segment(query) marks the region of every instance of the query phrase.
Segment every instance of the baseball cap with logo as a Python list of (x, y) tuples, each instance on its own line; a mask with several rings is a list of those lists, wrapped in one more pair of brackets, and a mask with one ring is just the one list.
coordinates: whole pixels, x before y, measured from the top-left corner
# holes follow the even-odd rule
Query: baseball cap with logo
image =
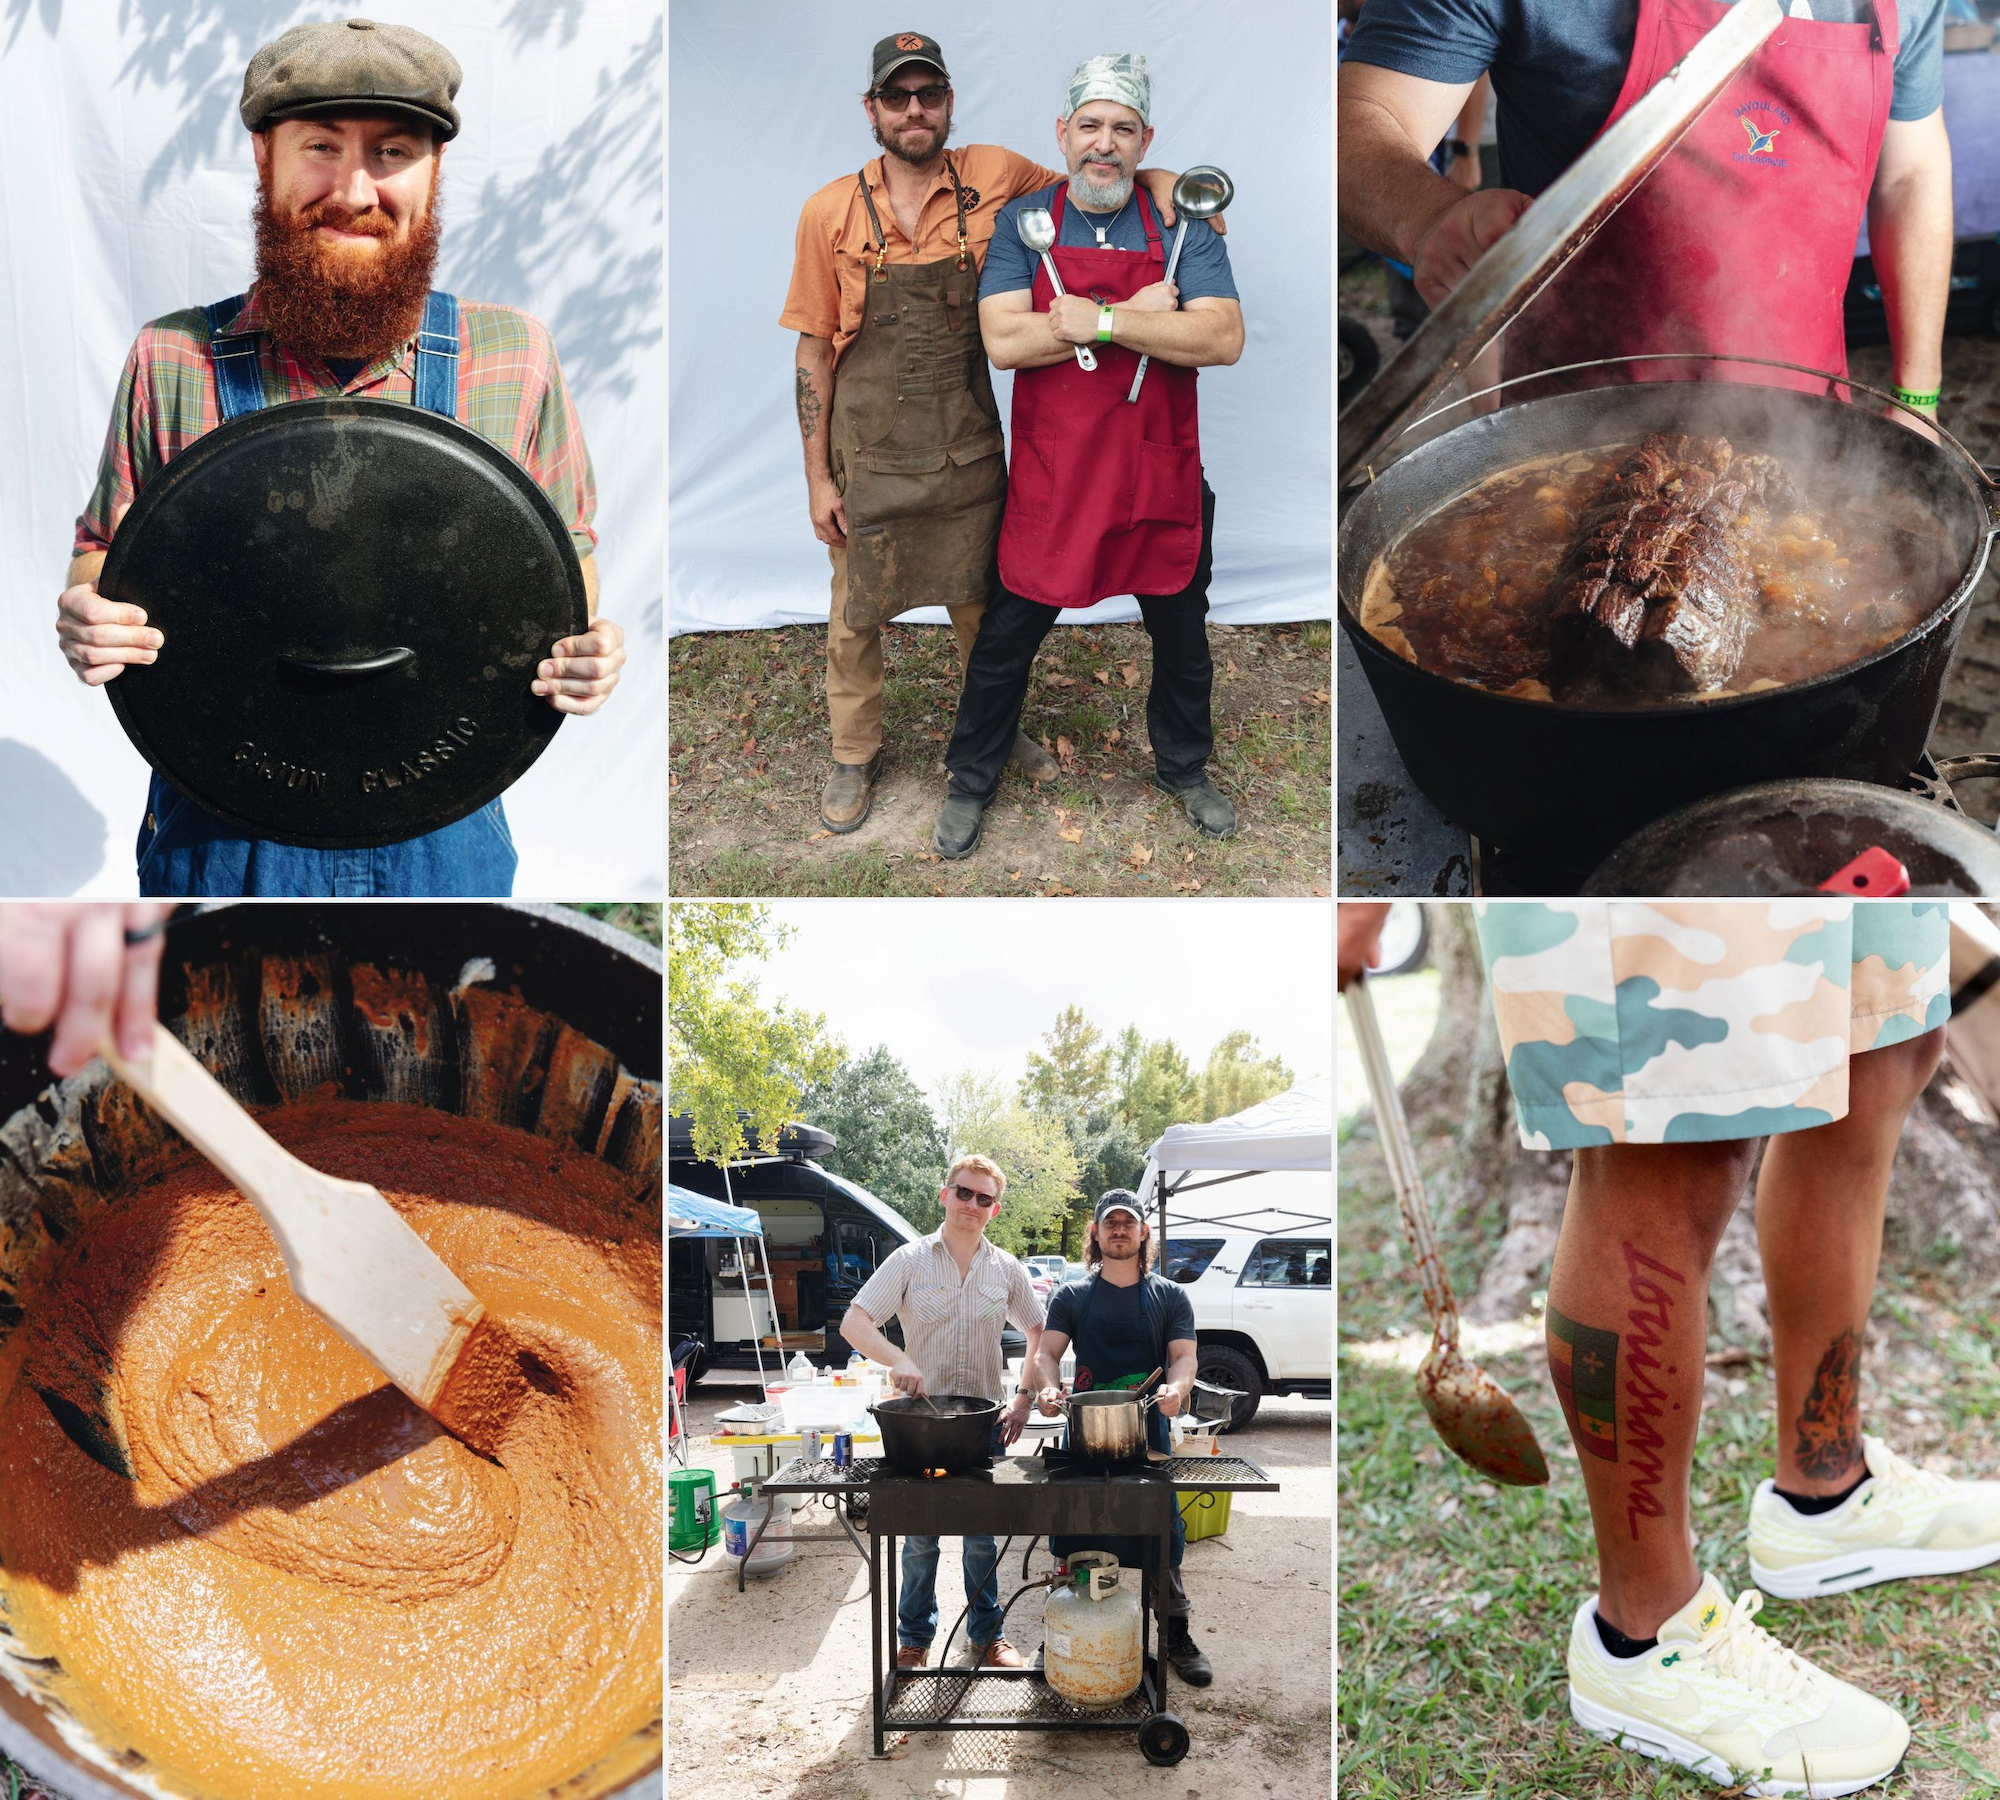
[(924, 63), (936, 67), (949, 83), (950, 77), (939, 45), (934, 39), (920, 33), (904, 32), (881, 39), (873, 49), (870, 87), (877, 88), (892, 73), (909, 63)]
[(245, 73), (240, 109), (243, 125), (255, 132), (289, 118), (319, 118), (352, 111), (380, 112), (403, 116), (430, 129), (441, 142), (451, 140), (461, 127), (454, 101), (462, 78), (458, 62), (441, 44), (410, 27), (354, 18), (343, 21), (303, 24), (287, 31), (255, 52)]
[(1143, 1212), (1135, 1194), (1128, 1190), (1114, 1189), (1103, 1193), (1094, 1215), (1095, 1222), (1101, 1224), (1111, 1212), (1122, 1211), (1130, 1214), (1135, 1221), (1143, 1225), (1145, 1221)]

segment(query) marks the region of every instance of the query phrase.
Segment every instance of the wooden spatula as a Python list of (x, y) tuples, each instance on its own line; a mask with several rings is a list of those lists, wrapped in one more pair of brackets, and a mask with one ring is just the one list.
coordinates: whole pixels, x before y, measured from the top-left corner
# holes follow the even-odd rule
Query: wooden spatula
[(278, 1144), (171, 1034), (156, 1023), (150, 1065), (131, 1064), (110, 1047), (103, 1054), (115, 1072), (227, 1176), (258, 1210), (274, 1236), (296, 1294), (419, 1406), (464, 1438), (445, 1396), (453, 1376), (491, 1346), (471, 1343), (486, 1311), (483, 1305), (378, 1192), (366, 1183), (336, 1178), (309, 1167)]

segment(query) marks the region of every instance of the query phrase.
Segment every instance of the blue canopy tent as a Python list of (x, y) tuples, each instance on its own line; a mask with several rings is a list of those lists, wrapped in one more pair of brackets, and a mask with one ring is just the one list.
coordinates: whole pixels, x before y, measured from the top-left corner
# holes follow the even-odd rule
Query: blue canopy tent
[[(763, 1239), (761, 1216), (755, 1210), (708, 1198), (669, 1182), (667, 1189), (667, 1218), (669, 1239), (726, 1239), (735, 1242), (738, 1252), (737, 1260), (746, 1300), (755, 1311), (748, 1270), (752, 1259), (743, 1254), (743, 1239)], [(775, 1331), (778, 1312), (767, 1259), (762, 1261), (771, 1317)], [(752, 1346), (757, 1359), (760, 1386), (766, 1385), (761, 1359), (761, 1332), (752, 1331)], [(687, 1439), (684, 1416), (678, 1436), (684, 1455)]]

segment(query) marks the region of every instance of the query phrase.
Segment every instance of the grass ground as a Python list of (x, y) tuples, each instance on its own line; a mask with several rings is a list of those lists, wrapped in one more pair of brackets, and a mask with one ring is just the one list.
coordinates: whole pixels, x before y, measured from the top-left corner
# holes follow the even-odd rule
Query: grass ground
[(858, 832), (835, 837), (818, 823), (818, 794), (829, 764), (820, 628), (684, 635), (669, 644), (672, 720), (670, 743), (671, 892), (677, 895), (1209, 894), (1294, 896), (1330, 893), (1331, 642), (1328, 624), (1230, 627), (1211, 623), (1216, 747), (1209, 772), (1239, 810), (1239, 835), (1224, 843), (1202, 837), (1155, 787), (1144, 719), (1150, 648), (1139, 624), (1058, 629), (1039, 655), (1022, 724), (1061, 761), (1061, 777), (1037, 788), (1010, 770), (988, 815), (983, 845), (969, 860), (946, 864), (930, 848), (930, 831), (944, 794), (943, 757), (960, 683), (948, 631), (912, 625), (884, 632), (886, 754), (871, 816)]
[(0, 1755), (0, 1800), (62, 1800), (50, 1790), (37, 1784), (33, 1778), (4, 1755)]
[[(1339, 1471), (1339, 1792), (1351, 1797), (1482, 1796), (1482, 1800), (1714, 1793), (1711, 1784), (1598, 1744), (1569, 1723), (1561, 1656), (1570, 1615), (1595, 1578), (1587, 1506), (1535, 1328), (1468, 1347), (1524, 1408), (1555, 1470), (1547, 1490), (1498, 1489), (1444, 1451), (1414, 1397), (1410, 1370), (1428, 1339), (1380, 1159), (1365, 1128), (1344, 1138), (1341, 1163)], [(1761, 1620), (1800, 1651), (1903, 1708), (1917, 1734), (1906, 1769), (1880, 1792), (1928, 1799), (2000, 1794), (2000, 1584), (1989, 1571), (1948, 1580), (1889, 1584), (1811, 1606), (1768, 1600)], [(1960, 1307), (1947, 1268), (1886, 1269), (1870, 1342), (1864, 1402), (1872, 1427), (1934, 1468), (1992, 1476), (2000, 1459), (1993, 1423), (2000, 1408), (1994, 1313)], [(1694, 1481), (1700, 1559), (1734, 1592), (1748, 1581), (1743, 1540), (1750, 1492), (1771, 1470), (1774, 1443), (1768, 1375), (1758, 1363), (1712, 1375)], [(1461, 1246), (1453, 1279), (1470, 1288), (1483, 1246)]]
[[(1496, 1489), (1444, 1450), (1420, 1408), (1411, 1377), (1429, 1334), (1372, 1126), (1347, 1117), (1340, 1126), (1340, 1360), (1338, 1420), (1338, 1786), (1346, 1800), (1520, 1800), (1695, 1796), (1718, 1791), (1690, 1774), (1599, 1744), (1569, 1720), (1562, 1652), (1572, 1612), (1594, 1583), (1595, 1565), (1584, 1490), (1547, 1374), (1538, 1319), (1471, 1335), (1467, 1351), (1511, 1393), (1534, 1425), (1554, 1472), (1546, 1490)], [(1811, 1605), (1767, 1599), (1760, 1621), (1807, 1656), (1902, 1708), (1916, 1733), (1904, 1770), (1870, 1794), (1918, 1800), (2000, 1795), (2000, 1576), (1989, 1570), (1946, 1580), (1890, 1583)], [(1963, 1300), (1948, 1263), (1886, 1265), (1864, 1366), (1864, 1415), (1871, 1429), (1926, 1465), (1963, 1476), (2000, 1477), (1998, 1315)], [(1734, 1593), (1749, 1582), (1744, 1542), (1750, 1493), (1771, 1471), (1774, 1449), (1771, 1383), (1761, 1360), (1711, 1368), (1693, 1484), (1700, 1559)], [(1445, 1250), (1455, 1286), (1469, 1292), (1489, 1244), (1458, 1242)], [(1424, 1001), (1412, 981), (1397, 979), (1376, 989), (1386, 1026)]]

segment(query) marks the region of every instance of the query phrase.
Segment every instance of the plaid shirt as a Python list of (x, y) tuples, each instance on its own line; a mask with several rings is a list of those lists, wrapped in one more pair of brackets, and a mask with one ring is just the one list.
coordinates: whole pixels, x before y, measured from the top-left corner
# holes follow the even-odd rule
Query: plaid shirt
[[(461, 302), (457, 420), (506, 452), (535, 478), (569, 527), (579, 556), (590, 556), (596, 545), (594, 477), (577, 416), (567, 393), (550, 334), (541, 322), (512, 308)], [(221, 421), (206, 316), (190, 307), (142, 327), (122, 372), (95, 486), (77, 525), (72, 554), (109, 550), (112, 519), (165, 463)], [(264, 334), (258, 352), (266, 404), (342, 394), (410, 401), (414, 376), (413, 339), (363, 368), (343, 388), (323, 363), (302, 360)], [(255, 288), (228, 329), (238, 333), (262, 330)]]

